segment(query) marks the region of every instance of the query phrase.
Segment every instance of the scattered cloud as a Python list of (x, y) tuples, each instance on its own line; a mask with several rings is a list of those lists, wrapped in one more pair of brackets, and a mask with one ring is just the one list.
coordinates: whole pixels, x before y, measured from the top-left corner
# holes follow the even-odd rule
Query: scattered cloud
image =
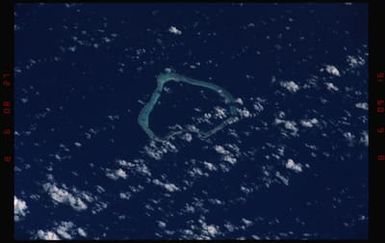
[(127, 177), (127, 173), (123, 170), (120, 168), (116, 170), (112, 170), (108, 169), (107, 170), (106, 176), (113, 180), (118, 180), (119, 178), (126, 179)]
[(296, 172), (302, 172), (302, 165), (298, 163), (295, 163), (294, 160), (290, 159), (288, 159), (285, 166), (287, 167), (285, 168), (292, 170)]
[(26, 202), (20, 199), (15, 196), (14, 197), (14, 219), (16, 222), (19, 221), (25, 217), (28, 212), (28, 208)]
[(35, 238), (45, 240), (71, 240), (76, 236), (87, 237), (87, 233), (86, 232), (83, 228), (77, 227), (76, 226), (73, 222), (69, 221), (63, 221), (59, 224), (58, 225), (57, 222), (55, 227), (49, 230), (38, 230), (36, 234)]
[(55, 203), (61, 203), (69, 205), (74, 209), (77, 211), (82, 211), (87, 209), (88, 208), (84, 201), (78, 196), (75, 195), (70, 192), (64, 188), (60, 188), (54, 183), (45, 183), (43, 186), (44, 190), (48, 193)]
[(368, 131), (363, 131), (361, 132), (360, 143), (361, 143), (365, 145), (366, 146), (370, 145), (369, 144), (368, 135)]
[(181, 35), (182, 33), (182, 31), (178, 29), (174, 26), (170, 26), (172, 27), (169, 27), (168, 31), (173, 34), (177, 35)]
[[(340, 77), (341, 75), (340, 76), (340, 71), (337, 69), (338, 68), (332, 65), (326, 65), (325, 68), (325, 71), (330, 74), (336, 76)], [(321, 71), (324, 70), (324, 69), (321, 69)]]
[(290, 132), (291, 130), (291, 135), (295, 136), (298, 135), (298, 130), (297, 125), (295, 121), (290, 121), (282, 120), (278, 118), (275, 119), (275, 124), (283, 124), (285, 129), (289, 130)]
[(297, 92), (300, 88), (294, 81), (284, 81), (280, 82), (280, 85), (284, 88), (288, 90), (289, 92), (293, 93)]
[(350, 55), (348, 56), (347, 56), (346, 60), (348, 63), (350, 67), (354, 68), (365, 65), (365, 63), (366, 63), (364, 58), (360, 56), (355, 57)]
[(368, 110), (368, 103), (364, 102), (360, 102), (362, 103), (356, 103), (355, 106), (357, 108), (365, 110)]
[(59, 236), (54, 232), (50, 231), (46, 231), (40, 230), (37, 233), (36, 237), (37, 239), (48, 240), (60, 240)]
[(329, 82), (326, 82), (325, 84), (326, 88), (330, 91), (338, 91), (339, 90), (337, 86), (336, 87), (333, 83)]
[(307, 127), (310, 128), (319, 123), (318, 119), (314, 118), (311, 119), (303, 120), (300, 121), (300, 122), (303, 127)]
[(163, 187), (164, 189), (170, 192), (173, 192), (178, 191), (181, 189), (179, 188), (174, 184), (172, 183), (164, 183), (157, 179), (155, 179), (151, 181), (156, 185)]

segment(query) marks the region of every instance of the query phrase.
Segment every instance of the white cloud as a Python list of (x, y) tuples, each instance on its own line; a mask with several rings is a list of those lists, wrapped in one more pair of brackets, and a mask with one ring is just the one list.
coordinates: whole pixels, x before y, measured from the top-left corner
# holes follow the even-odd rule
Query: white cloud
[(162, 182), (157, 179), (153, 179), (152, 183), (153, 182), (156, 185), (158, 185), (162, 187), (166, 190), (170, 192), (178, 191), (181, 189), (179, 188), (174, 184), (172, 183), (164, 183)]
[(77, 229), (79, 235), (83, 237), (87, 237), (87, 234), (84, 229), (80, 228)]
[(366, 131), (362, 131), (361, 134), (360, 143), (362, 143), (366, 146), (370, 145), (369, 144), (368, 136), (368, 132)]
[(150, 144), (145, 146), (145, 150), (148, 156), (154, 158), (152, 159), (158, 160), (162, 159), (163, 155), (170, 152), (176, 153), (178, 150), (176, 146), (169, 141), (165, 140), (158, 142), (160, 141), (154, 142), (156, 141), (151, 141)]
[(314, 118), (306, 120), (301, 120), (300, 122), (302, 126), (306, 127), (310, 127), (309, 128), (314, 126), (314, 125), (318, 124), (318, 119)]
[(80, 197), (78, 197), (74, 196), (71, 192), (67, 191), (66, 189), (57, 187), (56, 184), (48, 183), (47, 183), (43, 185), (44, 190), (47, 192), (54, 201), (54, 202), (61, 203), (69, 205), (74, 209), (77, 211), (87, 210), (85, 209), (89, 208), (87, 206)]
[(291, 131), (291, 135), (295, 136), (298, 135), (298, 130), (297, 125), (295, 121), (288, 121), (282, 120), (278, 118), (275, 119), (275, 124), (283, 124), (285, 128), (286, 129)]
[(210, 236), (214, 236), (218, 234), (218, 227), (214, 225), (208, 225), (206, 228), (207, 231)]
[(241, 109), (238, 109), (238, 111), (241, 117), (246, 118), (250, 117), (252, 116), (250, 112), (245, 108)]
[(188, 142), (191, 142), (192, 140), (192, 135), (189, 133), (185, 133), (182, 137), (182, 139)]
[(228, 162), (232, 164), (234, 164), (238, 161), (237, 160), (235, 157), (228, 155), (224, 155), (222, 158), (222, 160)]
[(25, 217), (28, 211), (27, 210), (28, 207), (27, 206), (26, 202), (20, 199), (18, 199), (15, 195), (14, 197), (14, 219), (15, 221), (19, 221), (24, 217)]
[[(128, 176), (127, 173), (129, 173), (133, 171), (139, 172), (141, 174), (145, 176), (151, 176), (151, 173), (147, 165), (146, 165), (144, 160), (140, 159), (136, 159), (131, 162), (132, 161), (123, 160), (121, 159), (116, 161), (117, 163), (125, 168), (127, 172), (123, 171), (125, 173), (119, 172), (117, 174), (126, 178)], [(116, 173), (117, 172), (111, 172), (111, 170), (107, 169), (107, 172), (111, 174), (110, 176), (117, 179)]]
[(164, 187), (167, 191), (172, 192), (180, 190), (175, 184), (170, 183), (166, 183), (165, 185), (164, 183)]
[(226, 109), (221, 107), (214, 107), (215, 112), (214, 115), (215, 118), (223, 119), (227, 117), (226, 113)]
[[(229, 151), (224, 148), (223, 146), (219, 145), (215, 145), (214, 148), (216, 152), (222, 155), (222, 160), (230, 163), (231, 164), (235, 164), (237, 161), (236, 156)], [(213, 167), (209, 167), (211, 171), (212, 168)], [(232, 147), (230, 146), (228, 146), (234, 149), (236, 149)], [(206, 168), (208, 165), (206, 164)], [(207, 163), (208, 162), (204, 162), (206, 163)]]
[(106, 176), (110, 178), (110, 179), (117, 180), (120, 178), (125, 179), (127, 178), (127, 173), (125, 171), (120, 168), (114, 171), (112, 171), (108, 169), (107, 174), (106, 172)]
[(182, 31), (178, 29), (174, 26), (171, 26), (168, 30), (169, 32), (174, 34), (177, 35), (181, 35), (182, 33)]
[(339, 90), (338, 87), (336, 87), (333, 83), (329, 82), (326, 82), (325, 84), (327, 89), (331, 91), (338, 91)]
[(253, 224), (253, 222), (247, 219), (243, 218), (242, 217), (242, 222), (247, 226), (249, 226)]
[(338, 76), (340, 76), (340, 72), (339, 71), (335, 66), (331, 65), (326, 65), (326, 72), (327, 72), (332, 75), (340, 77)]
[(117, 163), (123, 166), (128, 166), (130, 163), (128, 161), (121, 159), (116, 160)]
[(285, 165), (287, 169), (290, 169), (296, 172), (302, 172), (302, 165), (298, 163), (295, 163), (294, 160), (290, 159), (288, 159), (286, 165)]
[(49, 230), (38, 230), (36, 236), (36, 238), (44, 240), (72, 240), (75, 236), (79, 235), (82, 237), (86, 237), (87, 235), (86, 231), (79, 227), (78, 229), (76, 226), (73, 222), (69, 221), (63, 221), (59, 224), (55, 223), (57, 228), (53, 228)]
[(264, 108), (262, 104), (257, 102), (258, 103), (253, 104), (253, 106), (255, 110), (260, 112), (264, 110)]
[(124, 192), (126, 193), (121, 192), (119, 195), (121, 199), (129, 200), (131, 196), (132, 195), (128, 192)]
[(350, 67), (351, 66), (353, 68), (359, 67), (360, 66), (365, 65), (365, 59), (362, 57), (358, 56), (356, 57), (348, 55), (346, 59)]
[(59, 235), (65, 239), (72, 239), (72, 237), (70, 233), (71, 229), (75, 226), (74, 225), (72, 222), (68, 222), (64, 221), (57, 227), (56, 232)]
[(343, 134), (343, 135), (348, 142), (349, 145), (352, 146), (355, 140), (356, 136), (350, 132), (346, 132), (344, 133)]
[(280, 85), (285, 88), (290, 92), (293, 93), (297, 92), (300, 88), (294, 81), (283, 81), (279, 83), (281, 84)]
[(214, 148), (217, 153), (222, 154), (229, 154), (229, 150), (228, 152), (223, 146), (219, 145), (215, 145)]
[(160, 228), (165, 228), (167, 224), (165, 222), (161, 221), (157, 221), (159, 229)]
[(289, 179), (285, 177), (282, 175), (281, 174), (279, 171), (276, 171), (275, 176), (281, 180), (283, 184), (284, 183), (285, 185), (289, 185)]
[(51, 231), (47, 231), (39, 230), (37, 233), (37, 237), (38, 239), (47, 240), (60, 240), (60, 239), (56, 233)]
[(209, 162), (204, 161), (204, 164), (207, 169), (211, 171), (213, 171), (217, 170), (216, 166), (213, 164)]
[(237, 98), (235, 101), (235, 103), (237, 103), (241, 105), (243, 105), (243, 100), (241, 98)]
[(360, 102), (362, 103), (356, 103), (355, 106), (357, 108), (365, 110), (368, 110), (368, 103), (364, 102)]

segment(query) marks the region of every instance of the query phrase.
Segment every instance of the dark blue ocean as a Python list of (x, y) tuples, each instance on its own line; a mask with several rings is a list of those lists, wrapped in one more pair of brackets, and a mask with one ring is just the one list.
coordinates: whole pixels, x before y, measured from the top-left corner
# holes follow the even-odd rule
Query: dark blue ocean
[[(216, 3), (166, 4), (145, 3), (141, 4), (16, 4), (15, 13), (15, 239), (352, 239), (366, 239), (368, 235), (368, 63), (368, 12), (366, 4), (288, 4)], [(215, 92), (200, 87), (178, 82), (167, 83), (160, 99), (150, 116), (150, 127), (161, 137), (179, 129), (183, 131), (163, 143), (151, 141), (137, 122), (137, 116), (150, 97), (156, 86), (156, 77), (160, 72), (173, 72), (196, 79), (217, 84), (231, 93), (237, 100), (239, 119), (206, 139), (201, 139), (193, 129), (208, 130), (230, 115), (225, 104)]]

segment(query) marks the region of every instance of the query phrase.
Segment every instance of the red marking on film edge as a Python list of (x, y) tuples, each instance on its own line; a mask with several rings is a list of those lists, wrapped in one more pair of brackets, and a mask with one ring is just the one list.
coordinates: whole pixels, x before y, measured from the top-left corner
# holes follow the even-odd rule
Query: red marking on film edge
[(3, 161), (7, 163), (13, 162), (12, 161), (12, 157), (13, 159), (12, 155), (6, 155), (4, 156), (3, 157)]
[(376, 76), (378, 82), (379, 81), (383, 81), (385, 77), (385, 72), (378, 72)]
[(11, 135), (11, 129), (9, 128), (4, 128), (2, 132), (3, 135)]
[(2, 83), (3, 86), (7, 88), (11, 86), (11, 81), (9, 80), (3, 80)]
[(3, 73), (1, 76), (2, 81), (2, 85), (7, 88), (11, 86), (11, 74), (7, 72), (8, 73)]
[(7, 79), (5, 78), (11, 77), (11, 73), (7, 72), (2, 74), (2, 79)]
[(11, 109), (9, 108), (3, 108), (3, 113), (4, 115), (8, 115), (11, 114)]
[(3, 101), (2, 104), (3, 107), (11, 107), (11, 101)]
[(11, 108), (12, 104), (11, 101), (3, 101), (2, 104), (3, 110), (3, 114), (7, 115), (10, 114), (11, 114)]

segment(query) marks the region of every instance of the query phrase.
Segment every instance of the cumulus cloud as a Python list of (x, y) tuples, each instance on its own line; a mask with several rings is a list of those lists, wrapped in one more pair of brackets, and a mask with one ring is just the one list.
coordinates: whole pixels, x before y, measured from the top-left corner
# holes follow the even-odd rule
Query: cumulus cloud
[(331, 65), (326, 65), (325, 68), (326, 72), (332, 75), (340, 77), (338, 76), (340, 76), (340, 72), (339, 71), (335, 66)]
[(45, 183), (43, 186), (44, 190), (48, 193), (53, 200), (53, 201), (57, 203), (61, 203), (69, 205), (74, 209), (78, 211), (86, 210), (88, 207), (80, 197), (76, 196), (64, 188), (60, 188), (54, 183)]
[(129, 192), (125, 192), (124, 194), (122, 191), (119, 195), (121, 199), (129, 200), (131, 198), (131, 194)]
[(214, 106), (214, 117), (216, 118), (223, 119), (227, 117), (226, 110), (225, 108), (216, 106), (215, 108)]
[(275, 176), (279, 179), (280, 179), (282, 183), (288, 186), (289, 184), (289, 178), (288, 178), (284, 176), (278, 171), (276, 171)]
[(176, 146), (169, 141), (164, 140), (164, 141), (159, 142), (153, 141), (150, 142), (150, 144), (145, 146), (145, 148), (144, 148), (148, 156), (156, 160), (158, 160), (162, 159), (163, 155), (170, 152), (176, 153), (178, 150)]
[(120, 178), (125, 179), (127, 178), (127, 173), (123, 170), (120, 168), (118, 169), (113, 171), (109, 169), (107, 171), (106, 176), (110, 178), (110, 179), (117, 180)]
[(289, 92), (293, 93), (297, 92), (300, 88), (294, 81), (284, 81), (280, 82), (280, 85), (284, 88), (288, 90)]
[(28, 212), (27, 209), (28, 208), (26, 202), (20, 199), (15, 196), (14, 197), (14, 219), (16, 222), (19, 221), (26, 216), (27, 212)]
[(56, 231), (58, 235), (62, 236), (62, 238), (67, 239), (72, 239), (71, 232), (70, 232), (74, 226), (74, 223), (66, 221), (64, 221), (57, 227)]
[(297, 125), (295, 121), (288, 121), (277, 118), (275, 120), (275, 124), (283, 124), (285, 129), (289, 130), (290, 132), (291, 130), (291, 135), (295, 136), (298, 135), (298, 130)]
[(177, 35), (181, 35), (182, 33), (182, 31), (178, 29), (174, 26), (170, 26), (168, 30), (170, 33)]
[(87, 235), (86, 231), (82, 228), (76, 226), (73, 222), (69, 221), (63, 221), (59, 224), (56, 223), (56, 227), (53, 228), (49, 230), (38, 230), (35, 237), (38, 239), (47, 240), (71, 240), (75, 237), (77, 236), (86, 237)]
[(219, 145), (215, 145), (214, 148), (217, 153), (222, 154), (229, 154), (230, 152), (226, 150), (223, 146)]
[(83, 145), (79, 142), (75, 142), (74, 145), (77, 147), (81, 147)]
[(356, 103), (355, 106), (357, 108), (365, 110), (368, 110), (368, 103), (364, 102), (360, 102), (362, 103)]
[(235, 103), (237, 103), (241, 105), (243, 105), (243, 100), (241, 98), (237, 98), (235, 101)]
[(350, 147), (351, 146), (354, 144), (356, 136), (350, 132), (344, 132), (343, 135), (344, 137), (347, 141)]
[(166, 183), (159, 181), (161, 180), (155, 179), (152, 182), (156, 185), (157, 185), (162, 187), (169, 192), (173, 192), (178, 191), (181, 189), (179, 188), (174, 184), (172, 183)]
[(366, 131), (362, 131), (361, 134), (360, 143), (365, 144), (363, 145), (368, 146), (369, 144), (368, 136), (368, 132)]
[(204, 227), (204, 230), (207, 231), (207, 232), (209, 235), (214, 237), (215, 236), (219, 233), (219, 228), (215, 225), (204, 225), (207, 227)]
[(238, 109), (238, 112), (242, 118), (248, 118), (252, 116), (252, 114), (245, 108), (241, 108), (243, 109)]
[[(215, 145), (214, 148), (214, 150), (218, 153), (222, 155), (221, 159), (231, 164), (235, 164), (237, 161), (237, 159), (235, 155), (228, 150), (227, 150), (221, 145)], [(236, 148), (234, 148), (230, 145), (227, 146), (231, 148), (234, 150), (236, 150)]]
[(329, 82), (326, 82), (325, 84), (326, 88), (330, 91), (338, 91), (339, 90), (337, 86), (336, 87), (333, 83)]
[(59, 236), (54, 232), (50, 231), (47, 231), (39, 230), (37, 233), (36, 237), (39, 239), (46, 240), (60, 240)]
[(212, 163), (205, 161), (204, 160), (204, 164), (205, 168), (206, 168), (211, 171), (216, 171), (217, 170), (216, 166)]
[(288, 159), (285, 166), (287, 167), (285, 168), (292, 170), (296, 172), (302, 172), (302, 165), (298, 163), (295, 163), (294, 160), (290, 159)]
[(314, 126), (314, 125), (318, 124), (319, 120), (318, 122), (318, 119), (314, 118), (311, 119), (303, 120), (300, 121), (301, 125), (305, 127), (309, 127), (309, 128)]
[(365, 63), (366, 63), (364, 58), (360, 56), (355, 57), (350, 55), (348, 56), (347, 56), (346, 60), (348, 63), (350, 67), (354, 68), (365, 65)]

